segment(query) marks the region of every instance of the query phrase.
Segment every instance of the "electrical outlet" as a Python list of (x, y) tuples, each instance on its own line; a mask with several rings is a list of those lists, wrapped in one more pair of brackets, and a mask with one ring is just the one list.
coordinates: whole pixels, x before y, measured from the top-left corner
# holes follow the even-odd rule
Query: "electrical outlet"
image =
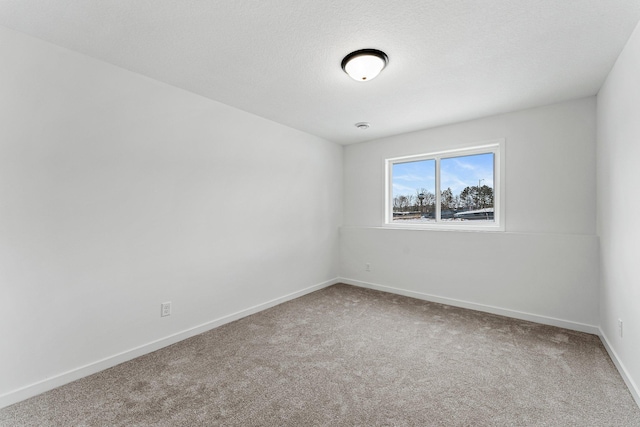
[(365, 271), (371, 271), (371, 267), (370, 263), (366, 263), (365, 266)]
[(620, 339), (621, 338), (623, 337), (623, 321), (620, 319), (618, 319), (618, 323)]
[(166, 302), (161, 304), (161, 317), (171, 316), (171, 302)]

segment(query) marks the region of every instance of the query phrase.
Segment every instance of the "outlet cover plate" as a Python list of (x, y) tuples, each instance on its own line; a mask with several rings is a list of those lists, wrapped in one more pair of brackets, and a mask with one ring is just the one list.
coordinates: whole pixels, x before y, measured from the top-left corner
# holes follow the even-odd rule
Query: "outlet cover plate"
[(171, 302), (166, 302), (161, 304), (161, 317), (171, 316)]

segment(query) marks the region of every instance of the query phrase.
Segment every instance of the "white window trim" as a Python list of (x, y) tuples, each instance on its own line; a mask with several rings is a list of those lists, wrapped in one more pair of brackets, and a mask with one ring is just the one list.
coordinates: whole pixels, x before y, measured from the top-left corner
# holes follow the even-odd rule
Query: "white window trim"
[[(504, 178), (505, 164), (504, 160), (505, 152), (505, 139), (499, 139), (481, 142), (470, 145), (453, 149), (415, 155), (384, 159), (385, 173), (385, 187), (383, 227), (389, 228), (431, 230), (482, 231), (505, 231), (505, 182)], [(454, 222), (448, 221), (429, 223), (393, 223), (393, 207), (391, 201), (393, 196), (392, 179), (392, 165), (396, 163), (414, 161), (436, 159), (436, 169), (436, 201), (435, 205), (437, 217), (440, 217), (440, 159), (445, 158), (478, 154), (494, 153), (494, 223), (476, 224), (472, 221), (464, 222)]]

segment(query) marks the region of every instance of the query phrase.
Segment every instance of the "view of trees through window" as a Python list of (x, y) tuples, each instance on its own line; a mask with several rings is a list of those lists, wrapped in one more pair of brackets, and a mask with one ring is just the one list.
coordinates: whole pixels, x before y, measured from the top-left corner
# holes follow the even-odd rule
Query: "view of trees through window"
[[(494, 222), (494, 153), (486, 153), (473, 155), (392, 163), (392, 205), (394, 222), (476, 221)], [(440, 161), (440, 218), (437, 217), (436, 206), (437, 201), (436, 186), (436, 161)]]

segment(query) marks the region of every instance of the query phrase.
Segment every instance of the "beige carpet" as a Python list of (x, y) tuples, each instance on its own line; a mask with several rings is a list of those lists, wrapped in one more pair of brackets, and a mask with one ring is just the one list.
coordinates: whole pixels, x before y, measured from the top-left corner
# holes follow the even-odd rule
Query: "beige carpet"
[(1, 410), (0, 425), (7, 426), (452, 426), (640, 426), (640, 412), (598, 338), (591, 335), (344, 285), (336, 285), (243, 319)]

